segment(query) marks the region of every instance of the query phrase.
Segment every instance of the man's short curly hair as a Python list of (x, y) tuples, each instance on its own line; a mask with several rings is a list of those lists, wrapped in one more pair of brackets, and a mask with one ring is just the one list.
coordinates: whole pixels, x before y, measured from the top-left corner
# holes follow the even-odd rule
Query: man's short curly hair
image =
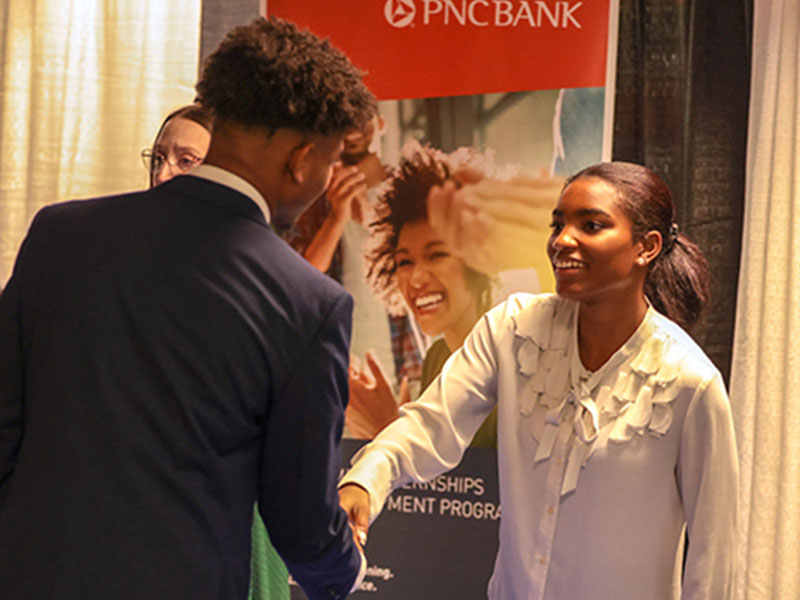
[[(483, 156), (472, 149), (463, 148), (449, 155), (428, 146), (422, 146), (414, 142), (403, 148), (404, 158), (381, 185), (381, 193), (375, 209), (376, 222), (372, 223), (369, 245), (365, 259), (367, 264), (367, 276), (375, 293), (381, 297), (392, 314), (403, 314), (404, 306), (397, 284), (395, 254), (401, 229), (407, 224), (428, 218), (427, 195), (434, 186), (441, 186), (460, 168), (468, 165), (477, 171), (483, 168)], [(493, 283), (492, 277), (464, 265), (464, 275), (470, 290), (477, 299), (480, 312), (490, 309)]]
[(228, 121), (249, 127), (264, 127), (270, 132), (283, 128), (295, 129), (309, 135), (326, 135), (364, 126), (375, 111), (375, 99), (363, 83), (362, 74), (342, 52), (325, 40), (284, 20), (259, 18), (248, 25), (235, 28), (205, 61), (202, 74), (196, 86), (197, 100), (220, 121)]

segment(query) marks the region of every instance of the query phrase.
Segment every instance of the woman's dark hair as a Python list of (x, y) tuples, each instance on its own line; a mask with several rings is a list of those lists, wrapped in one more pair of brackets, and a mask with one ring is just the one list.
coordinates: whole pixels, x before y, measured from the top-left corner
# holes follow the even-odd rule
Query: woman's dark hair
[(194, 122), (202, 126), (210, 133), (212, 129), (213, 119), (209, 112), (204, 109), (199, 103), (195, 103), (177, 108), (166, 116), (162, 122), (160, 127), (154, 139), (154, 144), (162, 132), (168, 122), (175, 118), (183, 118)]
[[(376, 206), (376, 221), (371, 224), (372, 247), (367, 254), (367, 275), (376, 293), (384, 298), (392, 309), (391, 296), (396, 292), (396, 270), (395, 253), (401, 228), (408, 223), (427, 219), (427, 196), (433, 186), (440, 186), (451, 177), (452, 166), (448, 164), (446, 155), (429, 147), (418, 146), (410, 157), (403, 159), (398, 167), (392, 170), (382, 186), (383, 191)], [(464, 274), (468, 287), (476, 298), (479, 311), (483, 313), (491, 307), (492, 280), (490, 276), (464, 265)]]
[(654, 307), (689, 331), (697, 322), (710, 298), (710, 278), (708, 264), (699, 247), (678, 230), (676, 211), (671, 191), (664, 181), (653, 171), (643, 166), (625, 162), (607, 162), (588, 167), (568, 179), (565, 187), (577, 179), (588, 178), (601, 179), (615, 188), (619, 195), (620, 206), (632, 223), (632, 232), (635, 240), (641, 240), (649, 231), (658, 231), (661, 235), (663, 242), (659, 255), (651, 262), (645, 282), (645, 294)]
[(281, 128), (290, 128), (312, 135), (325, 135), (362, 128), (375, 112), (375, 99), (362, 82), (362, 74), (340, 50), (306, 30), (301, 30), (292, 23), (274, 17), (269, 19), (259, 18), (248, 25), (234, 28), (205, 62), (197, 87), (198, 101), (220, 121), (230, 121), (244, 126), (265, 128), (270, 133)]

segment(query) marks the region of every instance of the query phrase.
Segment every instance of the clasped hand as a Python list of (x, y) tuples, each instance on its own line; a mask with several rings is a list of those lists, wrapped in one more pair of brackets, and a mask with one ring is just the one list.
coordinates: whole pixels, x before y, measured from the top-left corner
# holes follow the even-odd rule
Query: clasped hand
[(359, 548), (363, 549), (367, 539), (367, 534), (369, 526), (369, 494), (365, 489), (356, 484), (346, 484), (339, 489), (339, 494), (340, 504), (347, 515), (349, 523), (353, 531), (354, 538)]

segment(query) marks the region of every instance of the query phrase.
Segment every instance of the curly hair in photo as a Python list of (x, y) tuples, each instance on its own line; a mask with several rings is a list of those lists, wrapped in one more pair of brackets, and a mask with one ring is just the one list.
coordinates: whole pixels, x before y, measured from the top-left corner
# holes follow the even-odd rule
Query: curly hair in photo
[[(383, 300), (392, 314), (404, 314), (405, 304), (397, 284), (395, 254), (400, 233), (405, 224), (428, 219), (427, 206), (427, 196), (432, 187), (443, 185), (458, 169), (466, 167), (487, 175), (492, 167), (490, 159), (471, 148), (462, 148), (449, 155), (430, 147), (411, 142), (404, 147), (402, 160), (381, 185), (379, 197), (375, 210), (375, 220), (371, 225), (371, 233), (366, 256), (367, 276), (375, 293)], [(478, 300), (479, 312), (484, 312), (491, 307), (493, 278), (489, 275), (464, 266), (464, 274), (468, 287)]]

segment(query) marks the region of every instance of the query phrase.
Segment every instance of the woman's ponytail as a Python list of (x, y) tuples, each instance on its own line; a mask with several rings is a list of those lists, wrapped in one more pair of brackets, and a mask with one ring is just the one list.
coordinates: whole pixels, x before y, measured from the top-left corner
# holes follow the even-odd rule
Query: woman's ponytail
[(689, 331), (698, 321), (710, 298), (710, 278), (707, 260), (697, 245), (682, 234), (677, 234), (672, 240), (668, 240), (658, 257), (652, 263), (645, 282), (645, 294), (655, 308)]

